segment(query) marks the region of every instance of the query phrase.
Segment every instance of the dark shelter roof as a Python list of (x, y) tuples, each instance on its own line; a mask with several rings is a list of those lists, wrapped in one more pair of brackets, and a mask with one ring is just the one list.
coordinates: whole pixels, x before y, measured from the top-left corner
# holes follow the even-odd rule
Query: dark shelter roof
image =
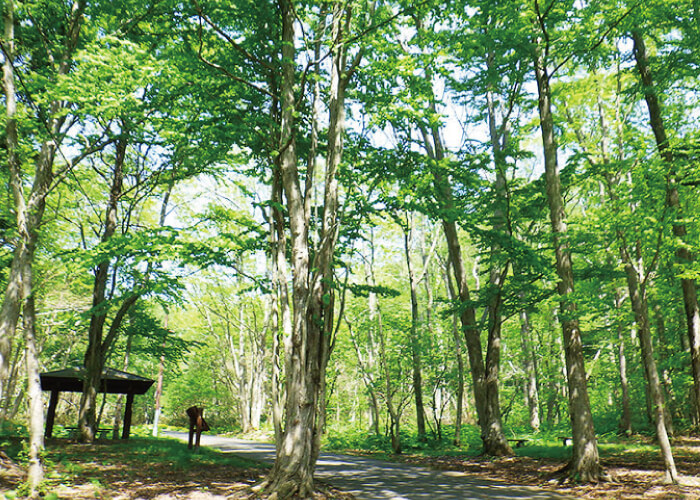
[[(154, 380), (146, 378), (133, 374), (110, 368), (105, 368), (102, 374), (100, 392), (106, 393), (127, 394), (144, 394), (154, 382)], [(51, 391), (55, 390), (63, 392), (82, 392), (83, 388), (83, 382), (85, 371), (85, 367), (78, 367), (76, 368), (69, 368), (57, 371), (47, 372), (40, 374), (41, 386), (42, 390)]]

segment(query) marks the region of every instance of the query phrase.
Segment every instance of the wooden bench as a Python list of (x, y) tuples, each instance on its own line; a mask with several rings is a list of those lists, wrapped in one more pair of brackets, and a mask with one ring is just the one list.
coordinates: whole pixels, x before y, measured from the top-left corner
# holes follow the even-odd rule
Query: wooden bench
[(529, 440), (530, 439), (522, 438), (511, 438), (506, 441), (511, 442), (515, 443), (515, 447), (517, 448), (525, 446), (525, 445)]
[[(76, 426), (68, 426), (63, 428), (69, 433), (69, 438), (74, 439), (78, 438), (80, 434), (80, 429)], [(103, 438), (107, 438), (109, 434), (113, 430), (110, 428), (98, 428), (96, 432), (96, 437), (99, 439)]]

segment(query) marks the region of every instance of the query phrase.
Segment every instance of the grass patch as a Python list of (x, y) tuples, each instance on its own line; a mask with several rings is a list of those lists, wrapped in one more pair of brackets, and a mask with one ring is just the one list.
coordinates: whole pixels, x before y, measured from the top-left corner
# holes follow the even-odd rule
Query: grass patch
[[(91, 498), (109, 498), (125, 490), (131, 491), (131, 498), (152, 498), (161, 494), (177, 496), (194, 491), (215, 491), (223, 496), (237, 495), (245, 491), (265, 474), (267, 466), (247, 459), (201, 447), (196, 454), (187, 448), (187, 444), (174, 439), (164, 438), (141, 437), (123, 441), (101, 440), (89, 445), (77, 443), (67, 439), (52, 439), (48, 441), (44, 457), (45, 461), (46, 482), (43, 488), (46, 493), (55, 492), (58, 498), (84, 499)], [(2, 449), (22, 466), (21, 442), (19, 438), (0, 438), (0, 442), (11, 445)], [(0, 490), (21, 490), (21, 484), (0, 484)]]

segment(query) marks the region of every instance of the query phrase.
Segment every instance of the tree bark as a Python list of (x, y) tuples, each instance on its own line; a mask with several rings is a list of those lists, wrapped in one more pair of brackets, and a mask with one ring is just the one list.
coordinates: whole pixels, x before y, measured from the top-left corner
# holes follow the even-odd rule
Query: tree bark
[[(664, 412), (667, 431), (670, 436), (674, 435), (673, 413), (672, 409), (675, 402), (672, 382), (670, 374), (668, 369), (661, 369), (661, 380), (664, 391), (664, 397), (667, 403), (664, 407)], [(658, 340), (659, 352), (659, 360), (662, 366), (668, 362), (667, 350), (669, 346), (665, 328), (665, 320), (660, 305), (656, 304), (653, 308), (656, 320), (656, 328)]]
[(44, 408), (40, 378), (40, 367), (36, 343), (36, 318), (34, 298), (32, 291), (32, 267), (31, 262), (26, 262), (23, 277), (23, 285), (25, 297), (23, 308), (23, 326), (25, 338), (27, 380), (27, 390), (29, 402), (29, 409), (28, 428), (29, 432), (28, 469), (27, 481), (30, 488), (30, 498), (38, 497), (38, 490), (44, 478), (42, 454), (44, 447)]
[[(488, 325), (487, 351), (485, 368), (486, 378), (486, 395), (487, 431), (484, 440), (486, 453), (490, 455), (511, 455), (513, 452), (505, 437), (502, 424), (499, 397), (499, 381), (502, 319), (501, 312), (503, 284), (509, 268), (509, 262), (500, 263), (502, 248), (497, 240), (490, 245), (489, 291), (490, 298), (487, 305)], [(507, 145), (507, 127), (505, 123), (499, 126), (492, 91), (487, 91), (488, 122), (496, 177), (494, 188), (496, 199), (494, 200), (493, 225), (494, 232), (508, 237), (512, 235), (508, 218), (509, 204), (509, 196), (506, 177), (506, 165), (504, 149)], [(492, 54), (488, 55), (488, 65), (492, 65)]]
[[(10, 176), (10, 183), (15, 209), (16, 222), (21, 235), (27, 233), (26, 222), (26, 210), (19, 157), (18, 156), (17, 111), (14, 66), (15, 47), (14, 30), (14, 0), (6, 0), (3, 10), (4, 40), (3, 85), (6, 109), (5, 138), (7, 146), (7, 163)], [(0, 315), (0, 406), (5, 407), (5, 399), (10, 397), (7, 393), (7, 386), (9, 382), (10, 358), (16, 329), (19, 318), (22, 298), (22, 262), (28, 259), (25, 236), (16, 240), (14, 253)]]
[(631, 257), (625, 246), (621, 244), (620, 249), (626, 274), (631, 304), (637, 325), (643, 364), (652, 405), (652, 413), (657, 437), (665, 464), (665, 483), (677, 483), (678, 477), (666, 428), (664, 411), (665, 403), (654, 355), (648, 311), (648, 304), (645, 284), (640, 281)]
[[(681, 208), (677, 183), (677, 176), (673, 155), (668, 139), (663, 119), (661, 106), (656, 92), (643, 36), (638, 30), (633, 30), (631, 35), (634, 44), (633, 48), (637, 69), (639, 73), (649, 114), (650, 125), (654, 135), (659, 154), (669, 168), (666, 178), (666, 205), (673, 210), (676, 217), (673, 226), (673, 234), (680, 242), (675, 253), (677, 262), (685, 267), (693, 267), (694, 257), (687, 246), (687, 230), (685, 224), (679, 220)], [(691, 363), (694, 385), (695, 415), (700, 420), (700, 309), (698, 303), (696, 283), (694, 279), (682, 278), (681, 285), (684, 301), (687, 331), (691, 353)]]
[[(43, 218), (47, 198), (53, 177), (53, 166), (57, 143), (62, 127), (67, 118), (59, 113), (65, 104), (54, 100), (49, 104), (48, 115), (48, 129), (50, 137), (40, 143), (34, 179), (29, 197), (25, 197), (20, 161), (17, 156), (16, 94), (15, 90), (13, 61), (14, 47), (14, 2), (5, 2), (3, 14), (7, 54), (3, 65), (3, 86), (5, 91), (7, 116), (6, 128), (8, 147), (8, 165), (10, 172), (10, 180), (17, 221), (18, 236), (8, 279), (7, 287), (0, 310), (0, 401), (5, 397), (5, 387), (12, 341), (15, 335), (22, 301), (27, 299), (21, 293), (22, 270), (27, 268), (26, 263), (33, 264), (34, 252), (38, 239), (38, 230)], [(59, 76), (67, 74), (70, 70), (72, 57), (78, 42), (85, 4), (83, 0), (77, 0), (73, 2), (66, 29), (66, 36), (61, 58), (57, 65), (56, 72)]]
[[(493, 328), (489, 328), (489, 339), (487, 351), (488, 370), (484, 362), (479, 328), (476, 318), (476, 309), (471, 303), (471, 298), (459, 240), (455, 220), (442, 219), (441, 223), (447, 244), (449, 260), (452, 264), (460, 305), (460, 319), (469, 358), (475, 401), (484, 449), (483, 454), (497, 456), (513, 454), (502, 430), (498, 397), (498, 361), (500, 354), (500, 324), (493, 323)], [(436, 169), (433, 173), (434, 183), (439, 200), (445, 212), (451, 212), (454, 208), (452, 190), (447, 179)], [(423, 131), (424, 144), (429, 156), (438, 163), (445, 160), (444, 149), (437, 128), (431, 132), (432, 143), (429, 141), (427, 131)], [(492, 305), (496, 306), (500, 299), (498, 297)]]
[(542, 137), (545, 168), (545, 183), (556, 262), (556, 269), (559, 280), (557, 287), (560, 298), (560, 318), (562, 326), (569, 397), (569, 411), (573, 441), (572, 459), (568, 466), (569, 477), (585, 482), (595, 482), (604, 477), (600, 462), (587, 387), (587, 382), (579, 324), (576, 314), (576, 305), (573, 301), (574, 285), (573, 268), (569, 246), (566, 240), (566, 229), (564, 206), (558, 169), (558, 149), (554, 133), (554, 122), (551, 109), (551, 94), (549, 77), (541, 40), (537, 40), (534, 47), (534, 66), (538, 92), (538, 107)]
[(526, 308), (523, 307), (520, 311), (520, 326), (523, 368), (526, 380), (525, 385), (526, 400), (529, 414), (529, 422), (530, 426), (534, 431), (538, 431), (540, 427), (539, 400), (539, 392), (537, 380), (537, 369), (534, 351), (529, 314)]
[[(104, 326), (107, 318), (108, 308), (105, 303), (106, 299), (106, 292), (110, 269), (110, 262), (108, 258), (98, 264), (94, 276), (92, 299), (92, 311), (88, 333), (88, 346), (84, 357), (85, 375), (79, 413), (79, 425), (82, 442), (90, 443), (96, 438), (97, 413), (97, 395), (100, 390), (100, 383), (104, 366), (104, 357), (108, 346), (104, 341)], [(117, 141), (114, 167), (101, 243), (106, 243), (116, 232), (118, 206), (122, 191), (127, 140), (123, 137)]]
[[(458, 372), (458, 379), (455, 397), (456, 403), (455, 428), (453, 442), (454, 446), (461, 446), (461, 432), (463, 413), (464, 385), (464, 365), (462, 343), (459, 325), (459, 320), (456, 314), (452, 314), (452, 328), (453, 338), (455, 345), (455, 354), (457, 362)], [(454, 303), (457, 299), (456, 294), (452, 280), (450, 276), (450, 262), (444, 262), (444, 276), (447, 293), (449, 300)]]
[(338, 4), (334, 7), (332, 31), (334, 46), (331, 68), (328, 141), (321, 235), (319, 245), (311, 263), (309, 244), (309, 226), (297, 163), (295, 118), (296, 100), (294, 92), (296, 55), (294, 26), (296, 15), (293, 0), (279, 0), (278, 4), (282, 19), (282, 65), (280, 146), (279, 150), (281, 181), (286, 200), (291, 235), (293, 327), (291, 336), (288, 340), (286, 367), (287, 388), (285, 405), (286, 426), (282, 433), (281, 445), (277, 449), (275, 464), (262, 488), (271, 491), (276, 498), (305, 497), (313, 494), (313, 474), (319, 451), (325, 411), (325, 372), (331, 348), (334, 300), (332, 260), (337, 239), (338, 185), (337, 172), (342, 156), (345, 125), (345, 88), (355, 67), (346, 67), (346, 44), (342, 43), (349, 27), (350, 6)]
[(411, 328), (410, 333), (412, 361), (412, 372), (413, 388), (415, 403), (417, 432), (420, 440), (425, 439), (425, 413), (423, 401), (422, 387), (421, 358), (420, 353), (418, 327), (419, 319), (417, 285), (411, 259), (410, 250), (413, 230), (411, 218), (407, 213), (407, 227), (403, 227), (404, 233), (404, 245), (405, 255), (408, 272), (409, 283), (411, 302)]
[(281, 446), (283, 411), (282, 406), (283, 394), (281, 370), (281, 356), (284, 339), (291, 338), (292, 326), (289, 305), (289, 294), (287, 282), (286, 243), (284, 217), (281, 209), (282, 197), (281, 176), (279, 160), (276, 156), (271, 193), (271, 226), (270, 233), (271, 245), (272, 277), (274, 292), (271, 303), (272, 312), (271, 316), (273, 333), (272, 360), (272, 399), (273, 423), (277, 447)]
[[(156, 409), (154, 419), (154, 431), (153, 436), (157, 438), (157, 429), (160, 410), (160, 398), (162, 391), (162, 385), (164, 356), (161, 354), (161, 361), (159, 364), (159, 372), (156, 391)], [(119, 393), (115, 407), (112, 428), (112, 440), (118, 440), (122, 421), (122, 403), (124, 395)], [(122, 365), (122, 371), (127, 372), (129, 368), (131, 350), (132, 348), (133, 336), (129, 335), (126, 340), (125, 353)], [(165, 326), (167, 329), (167, 312), (166, 314)]]
[[(619, 426), (620, 432), (627, 436), (631, 436), (632, 432), (630, 403), (629, 386), (627, 371), (627, 360), (625, 350), (625, 344), (624, 331), (622, 323), (619, 319), (617, 326), (618, 342), (618, 361), (622, 401), (622, 412)], [(619, 291), (616, 294), (616, 309), (621, 310), (623, 300)]]
[(278, 4), (282, 19), (282, 53), (281, 118), (279, 151), (281, 183), (286, 199), (291, 235), (292, 266), (293, 270), (292, 297), (293, 310), (291, 335), (286, 341), (286, 395), (285, 400), (286, 422), (276, 454), (274, 466), (262, 488), (270, 491), (273, 498), (309, 497), (313, 494), (314, 453), (312, 448), (315, 441), (317, 399), (318, 393), (312, 386), (310, 369), (316, 366), (308, 361), (309, 348), (317, 348), (316, 339), (308, 339), (306, 305), (309, 295), (309, 273), (308, 226), (305, 216), (297, 164), (295, 112), (296, 98), (294, 93), (296, 52), (295, 47), (295, 16), (293, 0), (279, 0)]
[[(165, 356), (164, 352), (160, 356), (154, 401), (154, 414), (152, 434), (153, 437), (158, 437), (159, 431), (159, 425), (161, 413), (161, 400), (163, 388)], [(168, 329), (168, 312), (166, 309), (165, 313), (164, 324), (164, 328)], [(119, 426), (115, 424), (114, 435), (116, 436)], [(162, 345), (163, 351), (164, 351), (166, 346), (165, 340)], [(118, 422), (116, 418), (114, 422)]]

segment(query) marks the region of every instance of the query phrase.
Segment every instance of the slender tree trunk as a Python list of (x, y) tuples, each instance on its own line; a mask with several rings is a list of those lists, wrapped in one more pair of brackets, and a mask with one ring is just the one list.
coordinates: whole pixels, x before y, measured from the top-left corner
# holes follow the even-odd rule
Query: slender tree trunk
[[(20, 380), (21, 367), (26, 365), (25, 357), (26, 351), (23, 344), (14, 347), (15, 353), (12, 357), (12, 362), (10, 363), (9, 378), (9, 383), (6, 387), (6, 392), (7, 396), (5, 399), (0, 417), (0, 421), (5, 420), (14, 420), (21, 400), (24, 396), (25, 391), (23, 385), (24, 380)], [(17, 396), (14, 395), (18, 392)]]
[[(410, 255), (410, 250), (413, 230), (412, 221), (407, 221), (407, 226), (404, 230), (404, 248), (408, 272), (411, 301), (411, 327), (410, 334), (411, 342), (413, 389), (415, 401), (417, 431), (419, 439), (425, 440), (425, 413), (423, 401), (422, 387), (421, 358), (420, 353), (418, 327), (419, 320), (418, 301), (416, 277), (414, 272)], [(407, 215), (407, 220), (411, 217)]]
[[(93, 284), (92, 311), (88, 333), (88, 345), (85, 356), (85, 375), (79, 413), (79, 423), (81, 440), (88, 443), (93, 441), (95, 437), (97, 421), (97, 397), (104, 368), (104, 355), (108, 346), (104, 346), (103, 335), (104, 327), (108, 312), (105, 306), (106, 292), (110, 269), (110, 261), (106, 259), (98, 264)], [(117, 210), (122, 191), (124, 172), (123, 173), (127, 143), (126, 139), (117, 140), (115, 163), (101, 242), (105, 243), (115, 234), (117, 226)]]
[[(654, 134), (658, 152), (669, 168), (666, 178), (666, 205), (675, 211), (676, 218), (673, 225), (673, 234), (681, 242), (676, 249), (676, 261), (687, 268), (693, 267), (694, 257), (686, 245), (687, 229), (680, 216), (681, 207), (677, 183), (677, 175), (673, 155), (666, 132), (661, 108), (655, 88), (644, 41), (642, 34), (636, 30), (632, 32), (633, 48), (636, 64), (644, 89), (644, 95), (650, 118), (650, 125)], [(686, 319), (687, 331), (691, 352), (691, 362), (695, 395), (695, 406), (694, 411), (696, 418), (700, 418), (700, 309), (698, 305), (696, 283), (694, 279), (682, 278), (681, 281)]]
[(522, 350), (523, 368), (526, 380), (525, 385), (526, 398), (528, 407), (530, 427), (535, 431), (538, 431), (540, 427), (539, 402), (539, 392), (537, 380), (537, 370), (534, 352), (529, 315), (527, 309), (523, 307), (519, 312), (520, 320), (521, 346)]
[(384, 396), (385, 402), (389, 416), (389, 429), (393, 454), (402, 454), (402, 447), (400, 433), (401, 414), (393, 400), (393, 394), (396, 392), (393, 387), (391, 374), (389, 370), (389, 365), (387, 357), (386, 342), (383, 327), (381, 312), (378, 306), (376, 310), (377, 330), (377, 334), (379, 338), (379, 358), (384, 384)]
[[(152, 433), (152, 437), (158, 437), (159, 431), (159, 425), (161, 413), (161, 400), (163, 388), (165, 356), (164, 352), (166, 345), (165, 340), (162, 345), (163, 352), (161, 354), (159, 361), (159, 365), (156, 386), (154, 406), (155, 406), (154, 413), (154, 417)], [(164, 324), (164, 328), (168, 329), (168, 319), (169, 317), (167, 309), (165, 312)], [(116, 436), (118, 432), (118, 426), (115, 435)], [(132, 339), (129, 336), (129, 341)]]
[[(458, 376), (457, 387), (455, 396), (456, 400), (455, 432), (453, 442), (455, 446), (461, 446), (461, 432), (463, 412), (464, 388), (464, 364), (461, 337), (459, 331), (459, 321), (456, 314), (452, 314), (452, 328), (453, 338), (455, 345), (455, 354), (457, 362), (458, 372)], [(450, 276), (450, 266), (449, 262), (445, 262), (444, 267), (444, 275), (448, 298), (454, 303), (456, 300), (456, 294), (453, 283)]]
[(289, 294), (287, 282), (286, 241), (284, 215), (280, 208), (282, 201), (281, 168), (279, 162), (279, 155), (275, 159), (275, 167), (271, 192), (271, 230), (270, 235), (271, 243), (272, 279), (274, 287), (274, 294), (271, 301), (273, 327), (272, 366), (272, 399), (273, 423), (277, 447), (281, 447), (283, 410), (282, 406), (283, 394), (281, 371), (283, 339), (291, 338), (292, 326), (289, 304)]
[(44, 478), (43, 464), (41, 455), (44, 449), (44, 409), (40, 378), (40, 368), (36, 343), (36, 322), (35, 303), (32, 284), (32, 262), (26, 261), (23, 273), (23, 294), (25, 298), (23, 309), (23, 326), (25, 338), (27, 381), (27, 391), (29, 402), (29, 417), (28, 426), (29, 434), (28, 467), (28, 482), (30, 489), (30, 498), (38, 497), (38, 489)]
[(652, 405), (652, 413), (657, 437), (665, 464), (665, 483), (677, 483), (678, 477), (666, 428), (664, 411), (665, 403), (654, 356), (645, 284), (640, 281), (631, 257), (625, 246), (621, 244), (620, 250), (624, 264), (631, 303), (637, 325), (643, 364), (646, 376), (650, 398)]
[[(457, 231), (457, 226), (454, 220), (442, 219), (442, 225), (448, 248), (448, 253), (457, 285), (457, 290), (461, 307), (460, 319), (469, 358), (475, 401), (484, 449), (483, 454), (496, 456), (509, 455), (513, 453), (505, 437), (500, 420), (500, 409), (498, 395), (498, 376), (500, 353), (500, 322), (494, 321), (489, 330), (489, 339), (487, 345), (487, 364), (484, 363), (479, 327), (476, 318), (476, 308), (471, 304), (471, 298)], [(445, 161), (444, 148), (437, 126), (429, 133), (422, 129), (423, 142), (429, 157), (436, 162)], [(433, 174), (435, 188), (441, 205), (445, 212), (451, 212), (454, 206), (452, 190), (448, 180), (436, 169)], [(492, 312), (496, 312), (501, 298), (497, 296), (492, 303)]]
[[(122, 424), (122, 405), (124, 394), (119, 394), (115, 406), (113, 423), (112, 428), (112, 439), (116, 440), (120, 439), (120, 432)], [(159, 378), (158, 380), (159, 386), (156, 391), (156, 417), (154, 418), (154, 431), (153, 436), (157, 438), (157, 422), (156, 418), (159, 418), (160, 406), (160, 397), (162, 390), (162, 371), (159, 369)], [(122, 371), (127, 372), (129, 368), (131, 351), (132, 347), (133, 336), (129, 335), (126, 341), (124, 360), (122, 364)], [(163, 357), (161, 355), (161, 362), (160, 366), (162, 367)], [(166, 315), (166, 329), (167, 327), (167, 313)]]
[[(670, 436), (674, 436), (673, 413), (671, 410), (675, 402), (672, 382), (668, 369), (661, 369), (661, 380), (663, 385), (665, 402), (664, 411), (666, 426), (668, 432)], [(669, 344), (666, 336), (665, 321), (660, 305), (656, 304), (653, 309), (655, 315), (659, 349), (659, 359), (662, 366), (667, 363), (668, 359), (667, 350)]]
[[(487, 432), (483, 438), (486, 453), (490, 455), (510, 455), (514, 453), (507, 442), (502, 426), (499, 396), (499, 382), (502, 317), (501, 319), (502, 289), (509, 266), (508, 261), (504, 264), (499, 261), (503, 250), (497, 241), (491, 244), (490, 255), (489, 290), (490, 299), (488, 303), (488, 333), (486, 363), (485, 369), (486, 375), (486, 409)], [(498, 125), (492, 92), (488, 90), (487, 97), (490, 135), (496, 174), (495, 190), (496, 198), (494, 202), (493, 223), (494, 232), (510, 237), (511, 233), (508, 217), (509, 193), (507, 187), (504, 149), (507, 145), (507, 127)], [(489, 54), (488, 61), (492, 66), (492, 54)]]
[[(622, 322), (618, 320), (617, 324), (618, 348), (618, 361), (622, 399), (622, 412), (619, 426), (620, 432), (627, 436), (632, 434), (629, 386), (627, 371), (627, 360), (625, 350), (625, 344), (624, 331)], [(619, 291), (616, 291), (616, 310), (621, 310), (623, 300)]]
[(558, 289), (560, 300), (560, 316), (563, 336), (569, 397), (569, 411), (573, 441), (572, 459), (568, 466), (568, 476), (584, 482), (599, 481), (604, 475), (600, 463), (588, 392), (580, 329), (576, 313), (576, 305), (573, 301), (574, 285), (573, 269), (570, 250), (565, 236), (566, 230), (564, 206), (558, 169), (558, 152), (554, 132), (554, 122), (551, 110), (551, 96), (549, 76), (547, 72), (546, 61), (538, 40), (534, 48), (534, 63), (538, 92), (538, 106), (542, 136), (545, 168), (545, 182), (556, 261), (556, 270), (559, 278)]

